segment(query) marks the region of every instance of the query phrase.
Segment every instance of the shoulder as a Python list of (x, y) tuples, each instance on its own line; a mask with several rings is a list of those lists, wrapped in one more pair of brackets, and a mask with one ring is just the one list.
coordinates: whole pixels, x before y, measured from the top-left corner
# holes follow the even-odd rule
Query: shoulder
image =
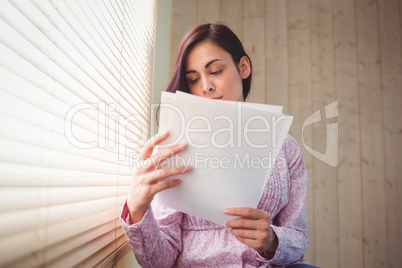
[(303, 163), (303, 158), (302, 151), (298, 143), (295, 138), (288, 134), (283, 145), (284, 154), (285, 154), (288, 165), (290, 169), (295, 165), (301, 163)]
[(294, 137), (289, 134), (286, 136), (283, 146), (283, 150), (284, 150), (287, 157), (291, 157), (295, 155), (301, 155), (301, 149), (298, 143)]

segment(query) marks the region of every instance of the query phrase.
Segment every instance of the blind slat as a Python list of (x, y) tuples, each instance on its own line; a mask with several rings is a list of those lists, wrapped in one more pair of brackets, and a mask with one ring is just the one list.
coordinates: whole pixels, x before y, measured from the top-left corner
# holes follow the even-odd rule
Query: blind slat
[[(83, 202), (93, 200), (111, 198), (117, 196), (124, 196), (128, 193), (129, 186), (100, 186), (96, 187), (47, 187), (25, 188), (0, 188), (0, 212), (13, 211), (13, 210), (37, 208), (41, 207), (66, 204), (71, 203)], [(9, 205), (8, 201), (14, 198), (16, 201)]]
[[(0, 245), (1, 252), (4, 253), (4, 257), (0, 259), (0, 265), (8, 264), (15, 260), (23, 258), (23, 260), (15, 263), (15, 267), (30, 267), (29, 263), (36, 259), (29, 253), (34, 252), (42, 252), (47, 253), (48, 248), (52, 248), (54, 245), (58, 245), (56, 249), (52, 252), (59, 252), (61, 247), (68, 247), (67, 251), (68, 251), (75, 247), (73, 237), (79, 237), (83, 234), (88, 233), (93, 233), (92, 237), (97, 237), (103, 235), (102, 226), (111, 222), (115, 225), (119, 210), (113, 209), (102, 211), (102, 212), (77, 219), (71, 221), (67, 221), (47, 227), (37, 229), (17, 234), (3, 239)], [(38, 236), (42, 239), (42, 243), (38, 243)]]
[[(117, 240), (121, 234), (121, 227), (116, 227), (118, 223), (117, 221), (113, 221), (106, 224), (99, 227), (95, 230), (87, 232), (79, 236), (74, 237), (74, 240), (70, 241), (70, 246), (66, 243), (63, 244), (63, 248), (53, 247), (45, 253), (50, 254), (49, 259), (51, 261), (48, 265), (48, 267), (62, 267), (67, 265), (76, 265), (81, 261), (86, 259), (94, 253), (99, 251), (109, 243), (113, 243), (116, 245)], [(53, 261), (53, 257), (57, 257)], [(102, 233), (102, 236), (97, 234)]]
[[(130, 249), (124, 247), (126, 243), (125, 242), (125, 236), (121, 235), (114, 241), (110, 243), (94, 254), (89, 258), (82, 262), (76, 265), (79, 267), (104, 267), (108, 268), (111, 267), (115, 267), (117, 263), (118, 257), (123, 257), (124, 253), (128, 253)], [(105, 256), (109, 256), (106, 259)]]
[[(96, 160), (115, 163), (118, 159), (118, 146), (106, 146), (107, 149), (101, 148), (99, 137), (96, 134), (85, 132), (85, 135), (72, 136), (69, 140), (66, 135), (61, 134), (48, 131), (46, 129), (13, 119), (0, 114), (0, 119), (10, 127), (0, 129), (0, 137), (3, 139), (29, 144), (40, 147), (47, 148), (79, 156), (91, 158)], [(85, 145), (92, 144), (93, 149), (98, 153), (94, 154), (87, 150), (83, 150), (79, 147), (76, 147), (77, 144), (73, 144), (68, 141), (78, 140), (82, 137), (86, 137)], [(127, 165), (129, 163), (119, 162), (123, 165)], [(29, 128), (29, 132), (23, 131)], [(76, 130), (73, 134), (77, 134)], [(120, 159), (124, 159), (122, 156)]]
[(120, 229), (115, 230), (111, 231), (94, 240), (90, 241), (84, 245), (75, 249), (71, 252), (65, 254), (58, 259), (50, 263), (49, 263), (47, 267), (68, 267), (77, 265), (81, 262), (87, 259), (88, 255), (90, 256), (101, 250), (109, 245), (116, 249), (118, 244), (121, 240), (117, 240), (120, 236), (125, 237), (120, 233), (123, 231), (115, 232)]
[[(95, 72), (89, 63), (81, 57), (77, 57), (76, 50), (64, 36), (57, 34), (57, 30), (48, 22), (44, 24), (45, 19), (41, 19), (41, 15), (45, 18), (33, 5), (32, 9), (24, 10), (30, 7), (22, 3), (20, 9), (30, 15), (33, 10), (36, 10), (37, 16), (31, 16), (31, 21), (25, 22), (32, 27), (26, 29), (19, 26), (19, 21), (15, 19), (9, 18), (9, 22), (14, 26), (25, 36), (29, 38), (28, 40), (21, 37), (11, 29), (9, 29), (8, 35), (13, 35), (12, 38), (5, 40), (13, 50), (23, 57), (31, 59), (31, 62), (39, 63), (48, 62), (49, 67), (40, 69), (48, 70), (59, 69), (60, 73), (63, 74), (64, 80), (68, 77), (68, 81), (75, 83), (74, 87), (86, 88), (96, 96), (97, 100), (101, 100), (108, 104), (110, 100), (118, 104), (120, 96), (116, 90), (104, 88), (104, 80), (102, 76)], [(47, 35), (37, 41), (36, 36), (40, 34), (39, 28), (49, 28)], [(134, 111), (126, 106), (122, 106), (119, 110), (122, 115), (126, 117), (130, 115), (130, 111), (126, 111), (125, 108)], [(34, 55), (28, 56), (25, 47), (29, 47)], [(48, 50), (50, 50), (47, 58), (42, 55)], [(37, 28), (32, 24), (38, 22)], [(99, 90), (100, 86), (104, 90)], [(51, 77), (54, 73), (48, 75)], [(35, 45), (33, 47), (30, 42)], [(50, 39), (53, 42), (49, 43)]]
[(50, 187), (70, 187), (89, 186), (87, 187), (96, 186), (109, 186), (116, 185), (116, 177), (120, 186), (125, 186), (130, 185), (132, 178), (130, 171), (130, 175), (125, 175), (120, 173), (116, 174), (95, 173), (94, 171), (82, 171), (61, 169), (45, 167), (35, 165), (31, 166), (14, 163), (0, 163), (0, 168), (2, 177), (7, 179), (0, 179), (0, 187), (41, 187), (45, 186)]
[[(127, 243), (125, 243), (125, 237), (119, 237), (118, 239), (118, 243), (120, 246), (113, 252), (96, 264), (96, 267), (102, 268), (106, 268), (115, 267), (117, 266), (120, 259), (122, 258), (131, 251), (131, 250)], [(98, 256), (93, 256), (88, 259), (88, 262), (97, 257)], [(96, 255), (105, 256), (105, 254), (101, 254), (104, 252), (100, 252), (100, 253)], [(81, 265), (81, 264), (77, 266), (81, 267), (85, 267), (85, 264)]]
[[(106, 32), (99, 33), (100, 29), (92, 25), (88, 19), (88, 16), (82, 12), (80, 8), (74, 8), (75, 3), (71, 1), (68, 5), (60, 1), (52, 1), (53, 6), (70, 26), (88, 48), (96, 57), (118, 82), (120, 75), (119, 73), (120, 65), (119, 61), (120, 57), (120, 43), (118, 47), (113, 47), (111, 38), (108, 37)], [(71, 11), (74, 9), (74, 12)]]
[[(75, 56), (76, 59), (82, 59), (89, 68), (82, 68), (83, 62), (80, 62), (80, 67), (88, 72), (88, 75), (97, 78), (93, 80), (101, 82), (104, 78), (104, 82), (116, 90), (119, 88), (118, 79), (119, 76), (118, 71), (111, 67), (111, 62), (106, 62), (104, 56), (100, 55), (98, 50), (93, 51), (87, 44), (87, 39), (82, 39), (82, 35), (78, 35), (76, 29), (72, 27), (68, 20), (59, 13), (66, 12), (62, 8), (58, 10), (58, 16), (50, 16), (49, 21), (55, 27), (51, 34), (46, 34), (50, 38), (57, 35), (58, 39), (64, 38), (69, 43), (70, 49), (62, 48), (68, 44), (62, 43), (57, 43), (57, 46), (64, 51), (66, 50), (70, 53), (69, 57), (73, 56), (79, 53), (79, 57)], [(43, 1), (35, 1), (35, 6), (46, 16), (54, 13), (54, 8), (50, 3)], [(100, 75), (102, 78), (96, 77)], [(95, 46), (91, 43), (93, 48)]]
[(3, 228), (0, 229), (0, 237), (4, 238), (18, 233), (22, 231), (28, 231), (37, 229), (54, 224), (75, 219), (89, 215), (98, 213), (103, 211), (122, 206), (125, 200), (125, 196), (116, 196), (116, 197), (69, 204), (45, 207), (9, 212), (2, 212), (2, 219), (1, 226), (7, 226), (7, 229)]
[[(27, 114), (25, 118), (21, 116), (25, 121), (3, 115), (0, 108), (0, 120), (9, 127), (0, 129), (0, 138), (33, 145), (59, 151), (70, 154), (91, 158), (102, 161), (109, 162), (114, 162), (119, 161), (120, 164), (127, 166), (130, 162), (130, 154), (133, 148), (138, 149), (142, 144), (141, 140), (134, 136), (123, 127), (116, 126), (121, 134), (117, 134), (112, 128), (108, 128), (98, 125), (97, 133), (90, 132), (75, 125), (49, 114), (49, 116), (37, 117), (41, 120), (34, 125), (30, 124), (36, 120), (31, 115), (35, 113)], [(52, 131), (56, 125), (60, 125), (60, 130), (64, 129), (64, 133), (56, 132)], [(84, 148), (93, 150), (82, 150)], [(29, 132), (25, 131), (27, 129), (31, 130)], [(17, 112), (12, 115), (17, 115)]]
[(133, 170), (136, 166), (140, 148), (148, 138), (149, 131), (156, 7), (156, 0), (145, 1), (105, 0), (100, 1), (84, 0), (4, 0), (0, 9), (0, 145), (0, 250), (0, 266), (15, 267), (36, 267), (107, 266), (115, 263), (122, 253), (127, 251), (125, 239), (118, 217), (131, 183)]
[(117, 174), (117, 171), (124, 175), (130, 175), (131, 171), (129, 165), (120, 165), (117, 160), (111, 162), (107, 162), (85, 157), (62, 152), (34, 145), (19, 142), (11, 140), (0, 139), (0, 146), (4, 149), (0, 151), (0, 161), (7, 163), (15, 163), (27, 165), (36, 165), (40, 166), (83, 171), (93, 171), (95, 166), (99, 172), (110, 174)]

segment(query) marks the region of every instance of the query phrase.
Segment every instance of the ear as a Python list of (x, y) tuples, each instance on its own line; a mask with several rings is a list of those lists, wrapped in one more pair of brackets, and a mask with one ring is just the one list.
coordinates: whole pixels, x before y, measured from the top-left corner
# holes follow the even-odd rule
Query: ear
[(246, 79), (250, 76), (251, 72), (251, 67), (250, 60), (247, 56), (243, 56), (240, 60), (239, 66), (240, 74), (242, 79)]

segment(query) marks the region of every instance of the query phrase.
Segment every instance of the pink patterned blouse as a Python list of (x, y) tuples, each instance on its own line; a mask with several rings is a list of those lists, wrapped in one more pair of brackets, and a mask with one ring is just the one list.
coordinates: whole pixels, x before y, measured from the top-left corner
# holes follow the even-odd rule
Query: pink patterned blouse
[(126, 203), (123, 208), (120, 220), (128, 242), (134, 253), (139, 264), (144, 267), (280, 267), (295, 263), (309, 263), (303, 259), (308, 243), (305, 201), (307, 186), (307, 174), (300, 147), (292, 137), (288, 135), (281, 149), (267, 184), (264, 189), (258, 208), (269, 213), (271, 220), (271, 225), (278, 238), (279, 244), (273, 259), (266, 259), (255, 250), (237, 240), (230, 232), (228, 228), (197, 217), (185, 214), (159, 205), (154, 201), (148, 209), (141, 222), (131, 225)]

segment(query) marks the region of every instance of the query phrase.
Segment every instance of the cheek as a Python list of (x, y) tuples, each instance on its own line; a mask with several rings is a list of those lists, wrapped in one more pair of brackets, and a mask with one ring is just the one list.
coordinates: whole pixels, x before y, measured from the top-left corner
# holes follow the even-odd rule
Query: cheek
[(190, 94), (198, 96), (202, 96), (204, 95), (199, 92), (201, 91), (198, 91), (190, 90)]
[(242, 93), (242, 80), (238, 73), (233, 73), (230, 79), (230, 87), (231, 88), (229, 88), (233, 95), (243, 94)]
[(188, 86), (190, 93), (191, 94), (199, 96), (203, 95), (202, 94), (202, 90), (198, 89), (200, 88), (196, 86), (192, 86), (188, 85)]
[[(239, 77), (234, 73), (228, 73), (221, 81), (221, 85), (227, 90), (232, 90), (239, 87)], [(240, 81), (240, 85), (241, 87), (241, 83)]]

